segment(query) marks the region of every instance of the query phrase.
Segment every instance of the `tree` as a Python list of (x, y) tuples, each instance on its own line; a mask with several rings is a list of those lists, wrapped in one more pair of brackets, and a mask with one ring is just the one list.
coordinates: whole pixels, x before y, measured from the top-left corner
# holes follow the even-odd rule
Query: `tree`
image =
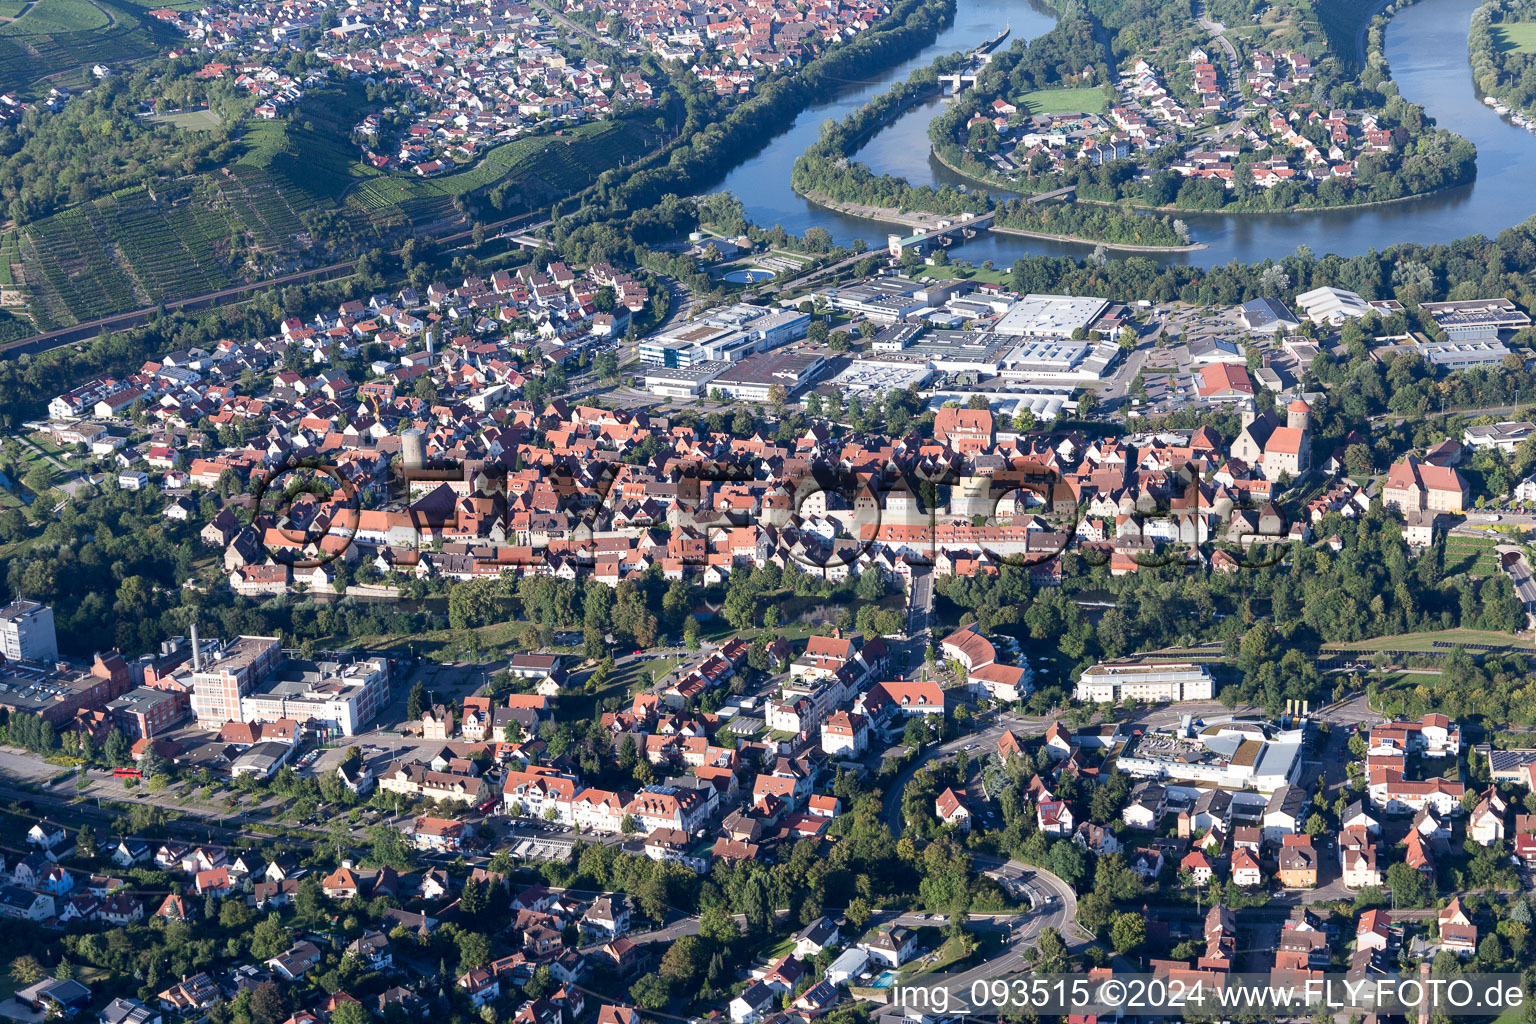
[(253, 958), (263, 961), (276, 956), (289, 947), (289, 935), (276, 914), (270, 914), (261, 919), (250, 932), (250, 951)]
[(1394, 905), (1398, 907), (1416, 908), (1426, 904), (1428, 897), (1427, 886), (1423, 874), (1399, 860), (1388, 868), (1386, 880), (1392, 893)]
[(17, 987), (24, 987), (42, 980), (47, 976), (43, 965), (34, 955), (26, 954), (13, 959), (10, 964), (10, 977)]
[(704, 910), (700, 917), (699, 933), (701, 937), (718, 947), (728, 949), (741, 937), (741, 929), (723, 905), (715, 904)]
[(631, 987), (630, 994), (639, 1008), (652, 1011), (657, 1010), (666, 1005), (671, 996), (670, 987), (667, 981), (660, 974), (647, 974)]
[(423, 681), (418, 680), (410, 689), (408, 696), (406, 715), (408, 721), (419, 721), (426, 709), (426, 689)]
[(330, 1015), (331, 1024), (374, 1024), (372, 1017), (362, 1003), (352, 1000), (340, 1001)]
[(1145, 921), (1139, 914), (1126, 912), (1115, 916), (1110, 932), (1111, 944), (1117, 954), (1128, 955), (1139, 949), (1146, 939)]
[(406, 844), (403, 834), (397, 829), (384, 824), (372, 826), (369, 832), (371, 843), (371, 858), (375, 867), (388, 867), (398, 870), (408, 869), (414, 865), (415, 859), (414, 852)]
[(89, 860), (95, 859), (98, 853), (98, 846), (95, 832), (87, 825), (82, 825), (77, 833), (76, 844), (77, 853), (83, 858)]
[(698, 936), (685, 935), (679, 938), (669, 946), (662, 958), (659, 969), (660, 973), (676, 984), (690, 986), (707, 965), (708, 954), (703, 942)]

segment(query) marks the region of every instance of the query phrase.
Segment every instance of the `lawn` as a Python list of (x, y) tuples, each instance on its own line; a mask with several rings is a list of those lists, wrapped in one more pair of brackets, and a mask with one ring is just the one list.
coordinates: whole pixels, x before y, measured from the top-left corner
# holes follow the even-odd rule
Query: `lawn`
[(1435, 646), (1436, 641), (1449, 644), (1486, 645), (1526, 651), (1536, 650), (1536, 645), (1511, 635), (1493, 631), (1465, 629), (1452, 629), (1440, 631), (1404, 634), (1361, 641), (1325, 645), (1325, 649), (1357, 651), (1390, 650), (1423, 651), (1444, 651), (1450, 648)]
[(1493, 27), (1495, 40), (1501, 52), (1536, 53), (1536, 21), (1525, 21), (1523, 22), (1503, 23)]
[(16, 20), (0, 28), (0, 34), (15, 36), (55, 34), (69, 32), (92, 31), (106, 27), (110, 23), (107, 15), (88, 0), (38, 0), (34, 5)]
[(941, 281), (956, 279), (997, 284), (1008, 284), (1011, 279), (1011, 272), (999, 269), (989, 270), (963, 263), (952, 263), (945, 266), (925, 266), (917, 273), (919, 277)]
[(160, 123), (167, 123), (183, 129), (198, 130), (209, 130), (218, 126), (221, 122), (220, 116), (210, 110), (185, 111), (171, 114), (150, 116), (147, 120)]
[(1039, 90), (1026, 94), (1015, 103), (1023, 113), (1036, 114), (1077, 113), (1094, 113), (1104, 109), (1107, 100), (1102, 89), (1089, 87)]

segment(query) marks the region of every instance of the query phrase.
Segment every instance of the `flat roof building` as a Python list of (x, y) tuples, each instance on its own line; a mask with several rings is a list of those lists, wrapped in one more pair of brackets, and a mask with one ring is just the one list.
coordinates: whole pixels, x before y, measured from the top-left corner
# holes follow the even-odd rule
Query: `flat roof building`
[(1028, 294), (1008, 308), (993, 329), (999, 335), (1015, 337), (1030, 336), (1051, 336), (1068, 337), (1079, 329), (1087, 329), (1109, 306), (1108, 300), (1089, 296), (1081, 297), (1045, 294)]
[(647, 391), (662, 397), (677, 398), (693, 398), (705, 393), (710, 382), (732, 365), (725, 361), (707, 361), (695, 364), (673, 365), (656, 365), (648, 367), (644, 374), (644, 385)]
[(1079, 678), (1076, 689), (1076, 699), (1089, 703), (1118, 703), (1127, 698), (1156, 702), (1211, 699), (1213, 692), (1212, 676), (1205, 666), (1192, 663), (1166, 663), (1133, 662), (1129, 663), (1102, 663), (1085, 670)]
[(770, 391), (776, 385), (782, 386), (787, 396), (815, 378), (825, 365), (825, 357), (818, 353), (785, 351), (757, 354), (730, 366), (711, 381), (710, 390), (717, 389), (728, 397), (753, 402), (765, 402), (770, 400)]
[(1421, 303), (1421, 311), (1429, 314), (1452, 342), (1484, 341), (1497, 342), (1501, 331), (1514, 331), (1531, 325), (1532, 319), (1510, 299), (1500, 298)]
[(901, 391), (909, 387), (923, 387), (932, 379), (934, 371), (923, 361), (893, 358), (860, 359), (852, 361), (827, 382), (818, 386), (818, 390), (830, 388), (845, 396)]
[(0, 608), (0, 652), (8, 661), (26, 661), (50, 665), (58, 659), (58, 650), (52, 609), (35, 601), (19, 600)]
[(705, 361), (741, 359), (756, 352), (762, 352), (805, 336), (811, 319), (810, 315), (797, 310), (738, 303), (694, 318), (644, 340), (638, 349), (642, 361), (651, 365), (688, 366)]
[(1433, 365), (1451, 371), (1477, 366), (1499, 365), (1512, 351), (1495, 337), (1481, 338), (1453, 335), (1451, 340), (1444, 342), (1423, 342), (1418, 345), (1418, 351), (1425, 360)]

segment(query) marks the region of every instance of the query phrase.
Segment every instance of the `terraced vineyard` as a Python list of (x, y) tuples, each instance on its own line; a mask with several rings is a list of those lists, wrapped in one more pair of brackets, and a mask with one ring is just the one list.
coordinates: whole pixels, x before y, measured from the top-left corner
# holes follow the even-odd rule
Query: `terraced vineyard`
[(124, 274), (106, 246), (93, 234), (83, 208), (76, 208), (35, 223), (27, 229), (20, 249), (33, 302), (33, 316), (40, 331), (88, 320), (139, 305), (141, 297), (135, 296), (131, 280)]
[(127, 63), (147, 59), (175, 44), (178, 37), (131, 5), (109, 0), (40, 0), (18, 20), (0, 26), (0, 92), (16, 92), (26, 99), (47, 91), (47, 85), (58, 83), (77, 85), (89, 78), (89, 67), (100, 62), (120, 69)]
[(16, 231), (6, 231), (0, 241), (0, 287), (9, 287), (15, 284), (12, 268), (13, 265), (20, 262), (19, 241)]
[(307, 194), (291, 188), (262, 169), (238, 163), (228, 169), (228, 173), (218, 176), (211, 187), (217, 196), (241, 222), (261, 249), (274, 252), (294, 247), (296, 237), (304, 233), (305, 227), (294, 204), (299, 203), (299, 209), (307, 209), (313, 202)]
[(1478, 537), (1452, 534), (1447, 537), (1443, 571), (1448, 575), (1467, 573), (1474, 576), (1491, 575), (1498, 571), (1497, 555), (1494, 549), (1498, 541), (1495, 537)]
[[(503, 214), (515, 216), (585, 188), (620, 159), (635, 159), (656, 144), (655, 132), (632, 120), (589, 123), (552, 135), (519, 139), (492, 150), (475, 166), (434, 180), (383, 174), (361, 163), (347, 136), (359, 99), (347, 89), (328, 89), (294, 121), (255, 122), (246, 127), (241, 157), (215, 173), (157, 186), (154, 196), (140, 186), (71, 209), (25, 226), (19, 244), (33, 316), (39, 331), (69, 325), (152, 304), (219, 290), (250, 274), (264, 275), (278, 266), (343, 257), (354, 241), (363, 245), (444, 224), (461, 225), (454, 198), (507, 185)], [(322, 250), (310, 237), (311, 227), (335, 248)], [(260, 254), (252, 271), (248, 249)]]

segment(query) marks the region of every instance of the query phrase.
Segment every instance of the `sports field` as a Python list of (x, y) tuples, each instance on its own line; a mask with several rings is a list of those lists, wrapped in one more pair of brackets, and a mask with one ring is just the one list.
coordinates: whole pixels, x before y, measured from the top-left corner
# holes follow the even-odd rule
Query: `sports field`
[(1096, 113), (1103, 109), (1106, 101), (1104, 92), (1097, 88), (1084, 87), (1038, 90), (1024, 94), (1015, 104), (1022, 111), (1031, 114), (1080, 113)]
[(152, 116), (145, 119), (154, 122), (170, 124), (179, 128), (191, 130), (207, 130), (217, 127), (221, 122), (220, 116), (210, 110), (187, 111)]

